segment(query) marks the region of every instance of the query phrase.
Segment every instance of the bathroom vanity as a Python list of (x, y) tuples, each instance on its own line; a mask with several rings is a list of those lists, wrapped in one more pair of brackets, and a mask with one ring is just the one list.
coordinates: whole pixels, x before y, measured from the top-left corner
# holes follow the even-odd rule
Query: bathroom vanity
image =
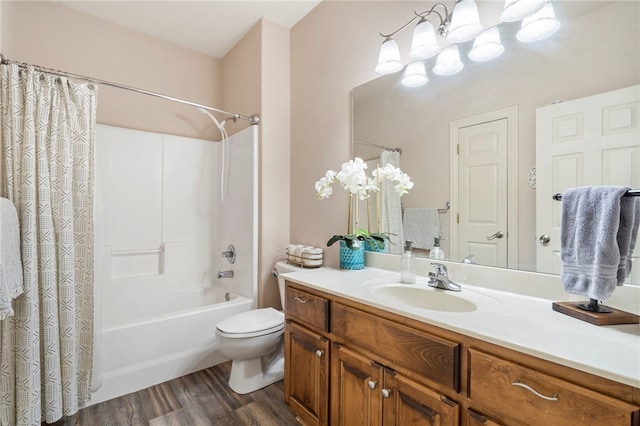
[(285, 400), (302, 424), (387, 425), (423, 424), (456, 425), (640, 425), (640, 325), (598, 327), (552, 311), (550, 300), (463, 284), (462, 292), (455, 293), (428, 287), (424, 278), (413, 285), (399, 284), (399, 273), (369, 267), (360, 271), (342, 271), (323, 268), (288, 274), (286, 286), (285, 366)]

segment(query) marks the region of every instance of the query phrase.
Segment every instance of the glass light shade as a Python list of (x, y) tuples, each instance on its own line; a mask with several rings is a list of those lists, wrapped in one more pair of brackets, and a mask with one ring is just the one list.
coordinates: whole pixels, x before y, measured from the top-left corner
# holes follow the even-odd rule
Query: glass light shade
[(409, 64), (406, 68), (401, 82), (404, 86), (409, 87), (418, 87), (423, 86), (429, 81), (426, 72), (424, 62), (420, 60), (409, 63)]
[(415, 28), (413, 34), (411, 49), (409, 53), (410, 60), (424, 60), (432, 57), (439, 53), (440, 47), (436, 39), (435, 30), (432, 23), (426, 19), (422, 18)]
[(436, 63), (433, 69), (433, 72), (438, 75), (445, 76), (456, 74), (464, 68), (464, 64), (460, 60), (458, 46), (454, 44), (443, 49), (438, 56)]
[(468, 55), (471, 60), (478, 62), (485, 62), (496, 58), (504, 52), (504, 47), (501, 43), (500, 34), (497, 27), (491, 27), (480, 34), (475, 40), (472, 48)]
[(453, 10), (451, 21), (446, 38), (450, 43), (462, 43), (473, 39), (485, 29), (480, 22), (478, 10), (476, 3), (472, 0), (462, 0), (456, 4)]
[(519, 21), (534, 14), (544, 7), (546, 0), (505, 0), (505, 5), (503, 10), (500, 15), (500, 20), (503, 22), (514, 22)]
[(378, 63), (375, 69), (376, 72), (382, 74), (389, 74), (394, 73), (402, 69), (403, 67), (400, 56), (399, 48), (397, 42), (390, 38), (386, 38), (380, 49)]
[(547, 3), (540, 11), (522, 21), (521, 28), (516, 34), (517, 39), (522, 42), (531, 42), (541, 40), (553, 34), (559, 29), (560, 25), (559, 21), (555, 18), (555, 14), (551, 3)]

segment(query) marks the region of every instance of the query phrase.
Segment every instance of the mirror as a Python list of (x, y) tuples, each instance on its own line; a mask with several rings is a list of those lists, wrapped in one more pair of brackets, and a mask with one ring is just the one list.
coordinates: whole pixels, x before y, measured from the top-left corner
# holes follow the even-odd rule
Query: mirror
[[(511, 107), (517, 107), (517, 160), (511, 166), (517, 170), (515, 188), (518, 203), (508, 208), (517, 210), (517, 241), (515, 245), (518, 262), (513, 267), (521, 270), (538, 271), (536, 260), (536, 190), (530, 183), (536, 163), (536, 109), (561, 100), (575, 99), (640, 84), (640, 42), (639, 3), (623, 1), (572, 1), (554, 3), (556, 14), (562, 25), (559, 31), (548, 39), (532, 43), (520, 43), (514, 37), (520, 23), (500, 24), (505, 53), (498, 58), (486, 63), (475, 63), (464, 58), (465, 67), (459, 74), (441, 78), (429, 71), (434, 62), (426, 61), (429, 82), (423, 87), (407, 88), (400, 84), (401, 72), (380, 77), (353, 89), (353, 155), (375, 162), (380, 155), (380, 147), (397, 148), (402, 150), (400, 166), (415, 182), (415, 187), (402, 198), (403, 208), (432, 207), (443, 209), (439, 216), (443, 248), (449, 259), (450, 219), (456, 207), (451, 199), (450, 179), (451, 161), (450, 125), (454, 122)], [(483, 2), (479, 2), (480, 15), (483, 19)], [(470, 46), (462, 46), (461, 58)], [(445, 209), (449, 201), (453, 207), (450, 211)], [(380, 42), (372, 35), (372, 43)]]

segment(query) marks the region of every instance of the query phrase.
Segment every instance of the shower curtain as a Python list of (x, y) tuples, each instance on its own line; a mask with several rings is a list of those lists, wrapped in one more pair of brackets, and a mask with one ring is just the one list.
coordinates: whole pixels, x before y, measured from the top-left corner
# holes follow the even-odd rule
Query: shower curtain
[[(391, 233), (390, 242), (388, 252), (392, 254), (402, 254), (404, 250), (404, 240), (402, 222), (402, 212), (400, 196), (394, 189), (392, 185), (389, 181), (382, 181), (381, 186), (382, 200), (381, 219), (380, 217), (383, 232)], [(382, 149), (380, 160), (382, 168), (388, 163), (398, 168), (400, 165), (400, 153), (396, 150), (392, 150)]]
[(0, 424), (5, 425), (37, 425), (43, 420), (49, 423), (76, 412), (80, 406), (89, 400), (92, 367), (93, 333), (94, 144), (97, 91), (93, 84), (75, 84), (66, 79), (15, 65), (1, 66), (0, 97), (0, 132), (1, 142), (0, 157), (3, 167), (1, 195), (10, 198), (17, 207), (19, 219), (25, 293), (14, 301), (15, 315), (0, 322)]

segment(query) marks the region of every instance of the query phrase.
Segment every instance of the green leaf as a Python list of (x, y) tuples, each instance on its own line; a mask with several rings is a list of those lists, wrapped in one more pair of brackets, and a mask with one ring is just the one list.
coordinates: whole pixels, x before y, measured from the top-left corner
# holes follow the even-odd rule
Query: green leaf
[(335, 235), (329, 239), (327, 243), (327, 245), (328, 247), (332, 245), (336, 242), (345, 239), (343, 235)]

